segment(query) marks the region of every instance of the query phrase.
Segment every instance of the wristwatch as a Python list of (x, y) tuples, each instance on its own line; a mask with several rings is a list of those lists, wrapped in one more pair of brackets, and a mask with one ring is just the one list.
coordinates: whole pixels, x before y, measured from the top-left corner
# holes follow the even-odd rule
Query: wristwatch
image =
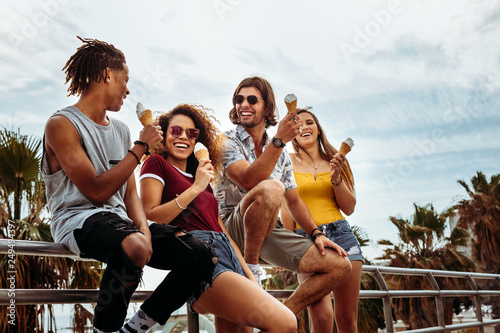
[(282, 141), (281, 139), (274, 137), (271, 140), (275, 147), (280, 148), (282, 148), (286, 146)]

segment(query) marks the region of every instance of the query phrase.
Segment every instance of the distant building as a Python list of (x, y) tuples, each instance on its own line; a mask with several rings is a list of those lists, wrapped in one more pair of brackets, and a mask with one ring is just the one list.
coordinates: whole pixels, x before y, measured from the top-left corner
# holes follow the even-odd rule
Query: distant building
[[(471, 247), (472, 232), (469, 227), (468, 231), (470, 235), (466, 245), (464, 246), (457, 246), (456, 248), (457, 252), (458, 252), (465, 255), (470, 258), (472, 258), (472, 245)], [(458, 212), (454, 211), (455, 212), (451, 213), (448, 219), (450, 228), (450, 232), (457, 226), (460, 216)]]

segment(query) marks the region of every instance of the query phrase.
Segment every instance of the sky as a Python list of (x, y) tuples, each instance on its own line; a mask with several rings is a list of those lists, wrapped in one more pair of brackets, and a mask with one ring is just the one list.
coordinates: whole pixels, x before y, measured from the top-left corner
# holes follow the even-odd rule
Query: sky
[(281, 119), (286, 110), (283, 97), (291, 92), (297, 96), (299, 106), (312, 105), (331, 143), (338, 148), (344, 139), (351, 137), (356, 143), (348, 158), (355, 177), (357, 198), (356, 210), (348, 219), (350, 223), (362, 227), (373, 242), (364, 250), (366, 258), (375, 259), (383, 249), (375, 244), (380, 239), (397, 240), (397, 230), (389, 220), (390, 215), (409, 219), (414, 211), (413, 204), (424, 205), (431, 202), (439, 213), (467, 195), (457, 180), (469, 181), (479, 170), (489, 177), (500, 172), (500, 2), (484, 0), (400, 1), (395, 0), (325, 1), (251, 1), (239, 0), (118, 2), (45, 0), (35, 1), (1, 1), (0, 27), (0, 126), (42, 138), (45, 122), (54, 111), (78, 101), (76, 97), (68, 97), (62, 68), (81, 43), (75, 36), (94, 38), (111, 43), (124, 52), (130, 70), (129, 95), (120, 112), (109, 115), (127, 122), (133, 138), (137, 138), (142, 127), (136, 118), (135, 107), (138, 101), (155, 111), (167, 111), (182, 103), (200, 104), (213, 110), (222, 131), (232, 128), (228, 115), (234, 90), (243, 78), (256, 75), (266, 78), (274, 89)]

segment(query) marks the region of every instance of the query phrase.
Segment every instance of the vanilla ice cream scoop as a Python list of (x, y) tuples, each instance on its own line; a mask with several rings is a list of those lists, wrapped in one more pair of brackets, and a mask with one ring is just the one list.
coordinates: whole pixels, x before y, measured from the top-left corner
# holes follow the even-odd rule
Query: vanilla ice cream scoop
[(297, 97), (293, 94), (289, 94), (285, 96), (284, 101), (287, 107), (288, 111), (288, 112), (292, 112), (296, 110), (297, 108)]
[(343, 141), (339, 150), (339, 154), (340, 153), (344, 155), (345, 155), (349, 152), (350, 152), (353, 146), (354, 146), (354, 142), (351, 138), (347, 138), (347, 139)]
[(208, 159), (209, 157), (209, 153), (207, 149), (202, 143), (198, 142), (199, 143), (196, 143), (194, 151), (195, 157), (200, 161), (203, 159)]

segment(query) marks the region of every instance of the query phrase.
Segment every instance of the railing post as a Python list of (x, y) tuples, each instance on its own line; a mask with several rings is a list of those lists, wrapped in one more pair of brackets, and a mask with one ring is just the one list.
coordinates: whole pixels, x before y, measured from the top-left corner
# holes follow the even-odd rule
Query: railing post
[[(479, 322), (483, 323), (482, 304), (479, 293), (478, 295), (477, 293), (475, 297), (474, 295), (474, 299), (476, 310), (476, 317)], [(474, 280), (470, 274), (467, 275), (467, 280), (473, 290), (478, 291), (478, 289), (477, 285)], [(479, 333), (484, 333), (484, 326), (478, 327)]]
[(199, 317), (198, 313), (194, 313), (190, 311), (189, 306), (190, 305), (186, 304), (187, 310), (188, 331), (188, 333), (199, 333)]
[[(388, 295), (383, 297), (384, 317), (385, 317), (386, 329), (388, 333), (394, 333), (394, 328), (392, 314), (392, 308), (391, 304), (390, 295)], [(374, 276), (381, 290), (385, 291), (389, 291), (384, 279), (378, 268), (374, 272)]]
[(444, 319), (444, 312), (443, 299), (439, 285), (432, 272), (427, 273), (427, 277), (433, 289), (439, 292), (437, 296), (435, 296), (437, 314), (438, 326), (442, 327), (444, 332), (445, 324), (446, 326)]

